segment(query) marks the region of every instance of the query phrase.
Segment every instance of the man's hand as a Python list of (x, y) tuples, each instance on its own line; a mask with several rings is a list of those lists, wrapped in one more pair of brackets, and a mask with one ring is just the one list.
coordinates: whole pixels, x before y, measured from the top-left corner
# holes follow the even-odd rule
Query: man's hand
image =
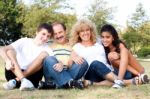
[(63, 64), (62, 63), (58, 63), (54, 65), (53, 66), (54, 70), (60, 72), (63, 70)]

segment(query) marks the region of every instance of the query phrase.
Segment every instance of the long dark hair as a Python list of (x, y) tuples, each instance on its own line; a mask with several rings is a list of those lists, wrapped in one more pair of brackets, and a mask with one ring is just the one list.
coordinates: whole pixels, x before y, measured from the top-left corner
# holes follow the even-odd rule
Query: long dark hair
[[(113, 26), (109, 24), (105, 24), (105, 26), (104, 24), (100, 30), (99, 28), (100, 32), (99, 31), (100, 35), (104, 32), (108, 32), (112, 35), (114, 39), (112, 43), (114, 47), (115, 45), (116, 49), (115, 51), (119, 53), (120, 53), (119, 43), (120, 44), (121, 43), (126, 47), (125, 43), (119, 39), (119, 38), (118, 34), (116, 30)], [(103, 47), (105, 48), (106, 55), (107, 57), (107, 61), (108, 59), (108, 54), (110, 51), (111, 50), (107, 47)], [(110, 63), (109, 61), (108, 63)]]

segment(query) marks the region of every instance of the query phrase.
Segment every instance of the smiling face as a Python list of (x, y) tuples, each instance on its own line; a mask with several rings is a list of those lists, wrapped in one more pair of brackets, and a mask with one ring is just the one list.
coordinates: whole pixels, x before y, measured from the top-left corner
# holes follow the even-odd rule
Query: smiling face
[(102, 32), (101, 35), (102, 42), (105, 47), (109, 47), (113, 45), (112, 43), (114, 39), (110, 32), (104, 31), (106, 32)]
[(51, 34), (52, 33), (49, 33), (47, 29), (42, 28), (39, 32), (36, 32), (36, 38), (35, 36), (36, 42), (40, 45), (41, 45), (47, 42), (48, 42), (49, 38), (50, 40)]
[(85, 25), (83, 26), (82, 27), (82, 28), (80, 32), (79, 33), (79, 37), (81, 38), (82, 42), (92, 41), (91, 40), (91, 31), (89, 26)]
[(62, 44), (66, 43), (66, 41), (67, 37), (65, 36), (67, 36), (66, 33), (66, 32), (61, 24), (57, 24), (53, 26), (54, 34), (54, 39), (57, 43)]

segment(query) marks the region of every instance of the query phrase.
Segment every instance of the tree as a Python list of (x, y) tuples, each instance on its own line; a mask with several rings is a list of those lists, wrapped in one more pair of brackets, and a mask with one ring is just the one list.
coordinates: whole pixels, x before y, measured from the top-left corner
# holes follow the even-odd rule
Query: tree
[(14, 41), (18, 39), (19, 37), (20, 39), (21, 33), (22, 24), (21, 23), (17, 23), (16, 20), (18, 16), (19, 15), (18, 10), (16, 6), (17, 4), (16, 0), (1, 0), (0, 3), (0, 13), (1, 11), (0, 16), (0, 44), (2, 45), (9, 44), (9, 43)]
[(128, 26), (128, 28), (126, 32), (122, 34), (122, 37), (125, 41), (127, 45), (127, 47), (131, 49), (134, 54), (138, 51), (137, 47), (141, 47), (138, 45), (140, 45), (141, 35), (138, 33), (135, 32), (137, 31), (133, 28)]
[(144, 8), (143, 10), (143, 6), (140, 2), (137, 6), (135, 13), (133, 13), (131, 17), (128, 21), (128, 24), (134, 28), (137, 29), (143, 25), (144, 23), (148, 21), (148, 16), (146, 14)]
[(126, 33), (123, 34), (123, 37), (129, 46), (132, 48), (134, 53), (136, 53), (138, 50), (139, 49), (144, 46), (150, 44), (149, 42), (150, 42), (149, 38), (150, 40), (149, 32), (150, 34), (150, 27), (149, 29), (147, 25), (148, 21), (148, 17), (145, 12), (141, 3), (140, 2), (137, 6), (135, 13), (133, 13), (131, 17), (127, 22), (127, 26)]
[(59, 9), (61, 9), (64, 7), (61, 4), (61, 3), (66, 0), (59, 1), (61, 0), (35, 0), (35, 3), (34, 3), (28, 7), (27, 11), (25, 11), (26, 13), (23, 20), (20, 22), (23, 23), (24, 29), (23, 27), (23, 31), (24, 35), (31, 37), (35, 34), (36, 29), (39, 24), (45, 22), (51, 23), (55, 21), (65, 22), (64, 23), (68, 26), (66, 27), (70, 28), (72, 24), (76, 21), (76, 17), (75, 15), (65, 14), (59, 11)]
[(139, 32), (141, 35), (142, 47), (147, 46), (149, 46), (150, 44), (150, 22), (147, 22), (143, 23), (144, 24), (140, 27), (139, 27), (138, 31), (139, 29)]
[(107, 2), (106, 2), (103, 0), (94, 0), (94, 2), (95, 3), (91, 4), (91, 8), (89, 8), (89, 14), (88, 15), (89, 19), (90, 19), (97, 25), (95, 26), (102, 27), (102, 25), (106, 24), (106, 22), (107, 24), (109, 20), (113, 18), (112, 14), (113, 10), (113, 8), (108, 8), (107, 6)]
[(34, 1), (33, 4), (26, 6), (22, 1), (24, 0), (3, 0), (1, 1), (0, 2), (0, 40), (0, 44), (7, 44), (16, 40), (23, 36), (32, 37), (35, 33), (37, 26), (41, 23), (45, 22), (50, 23), (55, 21), (59, 21), (64, 22), (67, 26), (67, 27), (71, 28), (72, 24), (76, 21), (76, 17), (77, 16), (63, 13), (61, 13), (61, 9), (69, 8), (69, 6), (64, 2), (67, 0), (32, 0)]

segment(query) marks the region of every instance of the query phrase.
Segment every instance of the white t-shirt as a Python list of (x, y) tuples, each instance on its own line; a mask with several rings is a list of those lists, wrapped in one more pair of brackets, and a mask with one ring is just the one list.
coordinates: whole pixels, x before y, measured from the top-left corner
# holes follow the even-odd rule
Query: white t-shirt
[(54, 55), (52, 49), (46, 44), (41, 45), (39, 46), (34, 43), (32, 38), (22, 38), (16, 41), (11, 44), (15, 50), (17, 54), (16, 58), (17, 58), (18, 63), (20, 66), (20, 68), (26, 70), (31, 63), (32, 63), (34, 59), (36, 59), (39, 54), (43, 51), (45, 51), (51, 56), (53, 56)]
[(106, 56), (104, 48), (101, 43), (96, 43), (92, 46), (86, 47), (81, 44), (82, 43), (78, 43), (73, 46), (73, 50), (80, 56), (83, 57), (88, 63), (90, 67), (90, 64), (95, 60), (99, 61), (103, 63), (111, 70), (113, 70), (112, 66), (107, 63)]

